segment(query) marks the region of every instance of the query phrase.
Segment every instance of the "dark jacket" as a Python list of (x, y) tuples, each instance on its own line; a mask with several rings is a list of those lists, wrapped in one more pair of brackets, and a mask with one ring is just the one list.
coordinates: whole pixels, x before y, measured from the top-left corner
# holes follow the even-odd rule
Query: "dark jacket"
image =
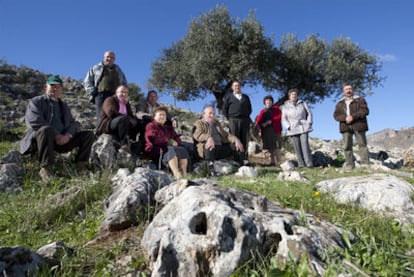
[(242, 94), (242, 98), (239, 101), (233, 93), (228, 93), (225, 97), (223, 101), (223, 105), (222, 112), (224, 117), (229, 118), (250, 118), (250, 115), (252, 111), (252, 108), (250, 98), (246, 94)]
[[(117, 117), (121, 115), (119, 112), (119, 101), (116, 95), (114, 95), (105, 99), (102, 108), (99, 121), (99, 125), (97, 126), (96, 133), (98, 135), (100, 135), (104, 133), (110, 133), (110, 121)], [(134, 117), (129, 102), (126, 105), (128, 117)]]
[(364, 131), (368, 131), (367, 115), (369, 114), (369, 110), (366, 102), (364, 98), (357, 96), (353, 96), (353, 99), (349, 106), (350, 110), (350, 114), (353, 118), (353, 120), (349, 126), (346, 122), (346, 115), (347, 117), (345, 98), (341, 99), (337, 104), (333, 115), (335, 120), (339, 122), (339, 129), (341, 133), (348, 132), (357, 131), (359, 132)]
[(162, 149), (164, 153), (167, 151), (168, 142), (172, 139), (176, 141), (181, 146), (181, 140), (177, 133), (175, 132), (173, 127), (166, 125), (159, 125), (156, 121), (152, 121), (146, 125), (145, 134), (145, 151), (147, 155), (151, 158), (158, 158), (160, 154), (160, 150)]
[[(194, 143), (196, 147), (198, 156), (201, 158), (204, 158), (204, 145), (207, 141), (209, 137), (212, 137), (211, 129), (209, 124), (203, 119), (200, 119), (195, 122), (194, 126), (193, 135)], [(221, 124), (216, 120), (215, 124), (217, 131), (221, 138), (223, 144), (231, 143), (235, 142), (237, 138), (233, 135), (224, 130)]]
[[(44, 94), (33, 98), (28, 103), (25, 115), (25, 123), (28, 129), (23, 138), (20, 142), (20, 152), (23, 154), (27, 154), (29, 151), (36, 131), (41, 127), (49, 125), (50, 126), (52, 125), (52, 121), (53, 111), (52, 101), (48, 95)], [(73, 136), (75, 133), (79, 131), (79, 124), (75, 120), (72, 115), (70, 109), (66, 103), (59, 99), (59, 104), (61, 109), (64, 128), (64, 130), (60, 133), (65, 134), (69, 134)]]

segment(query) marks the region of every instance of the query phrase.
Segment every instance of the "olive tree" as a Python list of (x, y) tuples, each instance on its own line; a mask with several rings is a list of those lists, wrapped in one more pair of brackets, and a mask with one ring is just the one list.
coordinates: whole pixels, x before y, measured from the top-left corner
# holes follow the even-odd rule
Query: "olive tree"
[(209, 93), (215, 96), (218, 108), (221, 109), (223, 95), (230, 89), (232, 81), (237, 80), (245, 85), (259, 86), (278, 95), (276, 102), (280, 104), (287, 99), (287, 91), (291, 88), (297, 88), (303, 98), (311, 103), (315, 103), (323, 100), (328, 97), (338, 97), (341, 92), (342, 82), (352, 83), (356, 90), (369, 93), (372, 88), (381, 84), (383, 78), (377, 75), (381, 67), (379, 59), (345, 38), (334, 39), (331, 44), (312, 34), (301, 42), (295, 35), (289, 34), (283, 36), (279, 46), (275, 46), (273, 39), (265, 36), (263, 27), (254, 17), (252, 12), (244, 21), (231, 17), (226, 7), (222, 6), (217, 7), (191, 21), (187, 35), (167, 49), (163, 49), (162, 56), (152, 64), (152, 76), (150, 80), (151, 85), (161, 92), (170, 94), (177, 100), (187, 101), (202, 97)]
[(231, 86), (232, 80), (239, 80), (245, 84), (258, 85), (262, 83), (263, 77), (268, 75), (274, 69), (276, 60), (272, 57), (273, 53), (273, 41), (269, 38), (265, 37), (263, 28), (251, 13), (247, 19), (240, 21), (239, 19), (230, 17), (228, 10), (223, 6), (216, 6), (216, 8), (191, 21), (188, 34), (181, 40), (173, 44), (171, 48), (163, 50), (163, 56), (156, 60), (152, 65), (153, 74), (150, 80), (151, 84), (160, 91), (168, 93), (179, 100), (192, 100), (210, 93), (214, 94), (218, 106), (221, 107), (223, 95)]
[(297, 88), (300, 92), (302, 98), (310, 103), (317, 103), (329, 97), (336, 98), (341, 95), (342, 89), (342, 84), (347, 83), (352, 84), (355, 90), (368, 94), (372, 92), (372, 88), (380, 85), (384, 78), (377, 75), (381, 68), (381, 64), (378, 57), (371, 55), (356, 44), (347, 39), (341, 37), (335, 40), (330, 44), (314, 35), (308, 36), (305, 40), (301, 41), (294, 35), (288, 34), (282, 38), (280, 45), (277, 49), (277, 64), (272, 74), (265, 77), (264, 86), (270, 90), (278, 90), (280, 97), (277, 104), (283, 103), (287, 98), (287, 91), (291, 88)]

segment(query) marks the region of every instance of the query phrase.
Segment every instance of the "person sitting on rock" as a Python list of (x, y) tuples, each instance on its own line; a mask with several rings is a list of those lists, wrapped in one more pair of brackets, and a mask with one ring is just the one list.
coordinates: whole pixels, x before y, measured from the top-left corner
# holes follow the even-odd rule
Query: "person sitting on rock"
[[(206, 106), (202, 113), (202, 118), (195, 122), (193, 132), (193, 137), (198, 156), (208, 162), (210, 176), (216, 176), (216, 172), (214, 168), (214, 161), (218, 159), (222, 159), (232, 155), (238, 157), (245, 151), (242, 143), (237, 137), (225, 131), (220, 123), (216, 120), (215, 109), (211, 106)], [(235, 155), (235, 151), (239, 153)]]
[(51, 168), (55, 162), (55, 152), (61, 153), (65, 153), (77, 148), (79, 149), (75, 158), (79, 170), (83, 170), (86, 163), (89, 159), (92, 145), (95, 140), (95, 135), (90, 131), (78, 131), (78, 124), (75, 120), (68, 106), (60, 97), (62, 93), (62, 81), (59, 76), (55, 75), (47, 78), (45, 89), (45, 94), (32, 98), (28, 103), (25, 115), (25, 124), (29, 128), (20, 143), (20, 151), (23, 155), (30, 153), (37, 153), (39, 162), (41, 167), (39, 174), (44, 183), (50, 183), (55, 179)]
[(153, 116), (153, 121), (147, 124), (145, 132), (145, 152), (147, 156), (154, 160), (160, 160), (164, 165), (168, 165), (176, 179), (178, 179), (187, 175), (187, 170), (189, 154), (185, 148), (181, 146), (181, 140), (177, 133), (175, 132), (173, 127), (166, 125), (168, 111), (166, 107), (160, 106), (154, 109)]
[(131, 109), (129, 101), (129, 92), (128, 87), (121, 85), (116, 90), (115, 95), (106, 98), (102, 107), (98, 126), (95, 134), (100, 135), (104, 133), (112, 135), (114, 142), (116, 148), (129, 152), (131, 151), (129, 138), (130, 139), (135, 142), (137, 134), (142, 123), (136, 118)]

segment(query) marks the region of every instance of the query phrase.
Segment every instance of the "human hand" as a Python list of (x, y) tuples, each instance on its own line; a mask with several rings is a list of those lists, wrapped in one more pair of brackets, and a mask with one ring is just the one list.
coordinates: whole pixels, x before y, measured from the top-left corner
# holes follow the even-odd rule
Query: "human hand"
[(95, 99), (98, 94), (98, 93), (99, 92), (96, 91), (92, 92), (89, 96), (89, 102), (93, 104), (95, 104)]
[(207, 142), (205, 144), (205, 148), (210, 151), (212, 151), (215, 147), (214, 139), (211, 137), (210, 136), (207, 140)]
[(71, 138), (69, 134), (62, 135), (60, 134), (58, 135), (56, 135), (55, 139), (55, 143), (59, 145), (63, 145), (69, 142), (70, 138)]
[(137, 118), (133, 117), (129, 117), (129, 121), (130, 123), (133, 127), (137, 126), (138, 122)]
[(237, 139), (235, 142), (235, 146), (236, 150), (240, 152), (244, 152), (244, 147), (242, 143), (241, 144), (240, 140)]
[(350, 115), (346, 117), (346, 123), (348, 124), (352, 123), (353, 119), (354, 118)]

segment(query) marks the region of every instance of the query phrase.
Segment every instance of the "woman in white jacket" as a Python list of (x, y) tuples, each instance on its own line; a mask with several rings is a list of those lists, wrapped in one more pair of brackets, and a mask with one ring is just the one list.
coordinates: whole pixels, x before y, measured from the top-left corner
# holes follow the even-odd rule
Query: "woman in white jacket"
[(308, 133), (312, 131), (312, 114), (307, 104), (302, 100), (298, 100), (298, 89), (290, 89), (288, 93), (289, 98), (282, 107), (282, 124), (286, 130), (286, 134), (289, 138), (294, 147), (298, 161), (298, 167), (304, 167), (305, 165), (310, 168), (313, 167), (312, 157), (309, 144)]

